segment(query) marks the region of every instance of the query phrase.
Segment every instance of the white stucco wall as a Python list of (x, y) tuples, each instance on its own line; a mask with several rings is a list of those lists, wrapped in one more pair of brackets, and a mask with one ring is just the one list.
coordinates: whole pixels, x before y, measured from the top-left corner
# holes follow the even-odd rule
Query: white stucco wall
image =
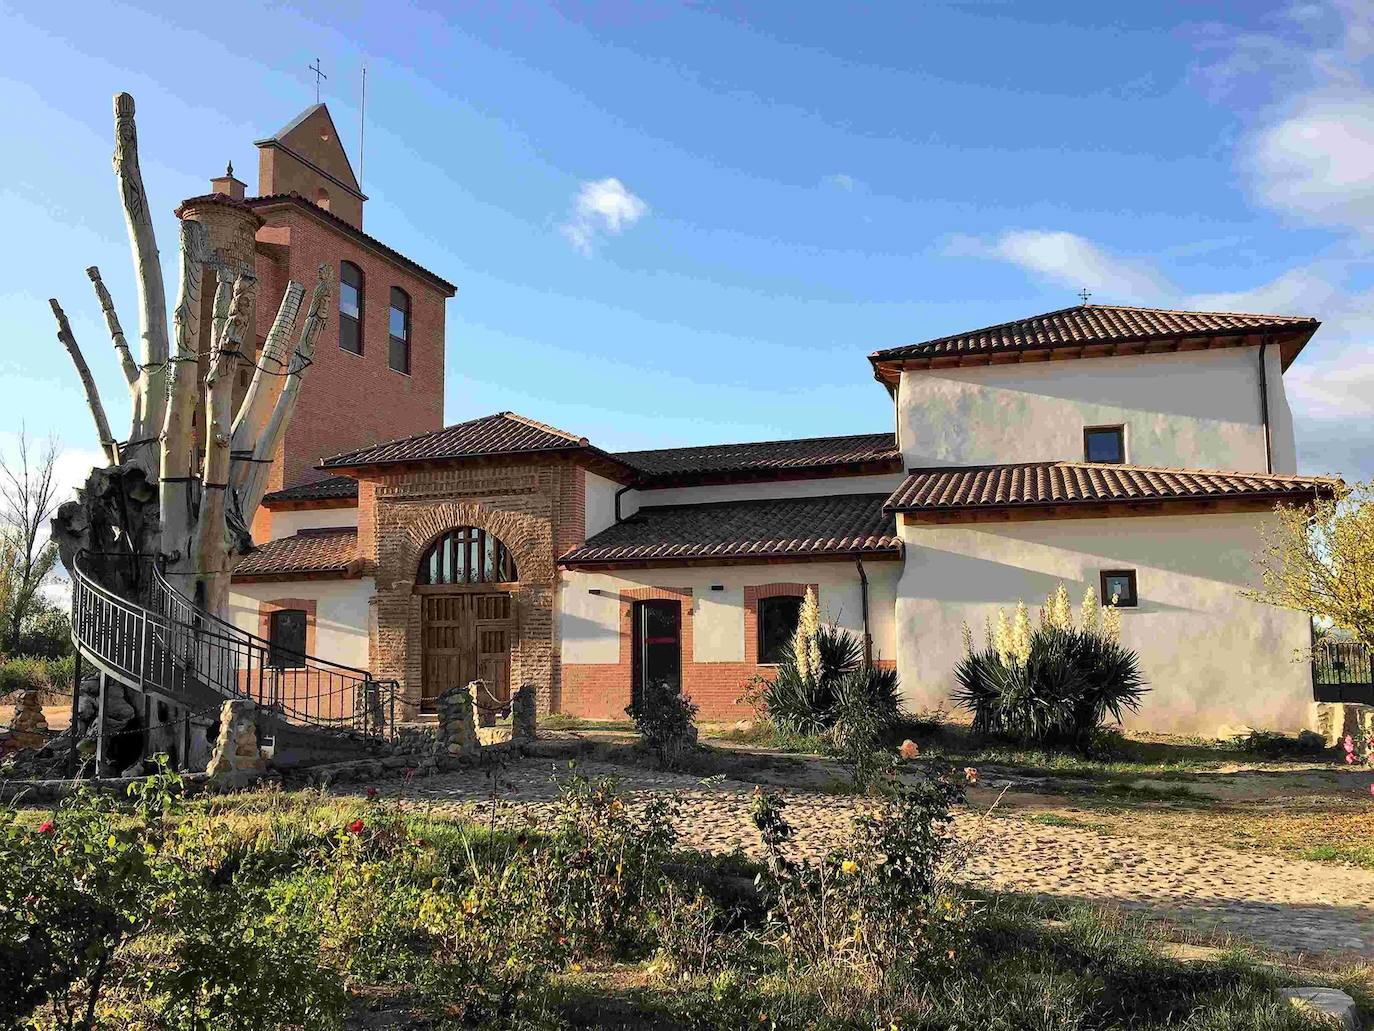
[(918, 709), (951, 707), (952, 672), (963, 653), (961, 626), (967, 622), (977, 643), (983, 640), (985, 620), (1024, 599), (1033, 611), (1063, 581), (1076, 605), (1090, 583), (1096, 590), (1101, 569), (1136, 568), (1140, 607), (1123, 610), (1123, 642), (1137, 652), (1151, 688), (1131, 726), (1182, 734), (1215, 735), (1220, 727), (1240, 725), (1291, 731), (1301, 727), (1311, 695), (1309, 667), (1293, 658), (1310, 644), (1307, 615), (1252, 602), (1238, 593), (1254, 579), (1259, 525), (1273, 517), (1266, 514), (1227, 514), (898, 527), (908, 549), (896, 603), (898, 668), (909, 704)]
[[(1124, 423), (1129, 464), (1262, 471), (1266, 465), (1259, 387), (1258, 347), (1206, 351), (903, 371), (898, 400), (899, 435), (908, 468), (1083, 459), (1083, 427)], [(1295, 469), (1293, 431), (1275, 347), (1266, 354), (1275, 472)]]
[(279, 539), (291, 536), (303, 529), (343, 527), (356, 527), (358, 523), (358, 510), (356, 506), (341, 508), (286, 510), (272, 511), (271, 525), (272, 539)]
[(375, 594), (375, 581), (369, 577), (353, 580), (308, 580), (233, 585), (230, 597), (230, 620), (241, 629), (255, 634), (259, 632), (259, 602), (287, 598), (314, 599), (316, 603), (316, 630), (314, 653), (315, 657), (365, 670), (369, 664), (368, 641), (369, 599)]
[(615, 520), (615, 495), (622, 485), (589, 471), (585, 473), (585, 514), (586, 536), (590, 537), (613, 524)]
[(626, 498), (635, 498), (637, 506), (677, 505), (722, 501), (830, 496), (869, 493), (892, 493), (906, 477), (904, 472), (897, 473), (700, 486), (666, 488), (628, 492)]
[[(619, 655), (619, 595), (622, 590), (651, 586), (693, 589), (693, 662), (743, 662), (745, 654), (743, 592), (745, 587), (781, 582), (817, 583), (823, 617), (859, 634), (862, 629), (860, 586), (853, 562), (811, 563), (665, 568), (627, 571), (622, 574), (563, 571), (558, 606), (562, 661), (566, 664), (616, 663)], [(867, 561), (864, 566), (869, 580), (869, 622), (875, 658), (891, 659), (896, 656), (894, 605), (901, 563), (892, 561)], [(713, 585), (723, 586), (723, 591), (711, 591)], [(599, 596), (588, 593), (594, 589), (602, 591)]]

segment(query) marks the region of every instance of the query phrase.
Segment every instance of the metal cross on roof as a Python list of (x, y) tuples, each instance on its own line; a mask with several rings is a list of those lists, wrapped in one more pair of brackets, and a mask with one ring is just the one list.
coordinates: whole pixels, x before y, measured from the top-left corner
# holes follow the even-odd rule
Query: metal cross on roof
[(316, 75), (316, 99), (317, 105), (320, 101), (320, 88), (321, 80), (329, 78), (326, 73), (322, 73), (320, 59), (317, 57), (314, 65), (307, 67)]
[(1085, 288), (1082, 288), (1078, 294), (1083, 305), (1086, 305), (1092, 293)]

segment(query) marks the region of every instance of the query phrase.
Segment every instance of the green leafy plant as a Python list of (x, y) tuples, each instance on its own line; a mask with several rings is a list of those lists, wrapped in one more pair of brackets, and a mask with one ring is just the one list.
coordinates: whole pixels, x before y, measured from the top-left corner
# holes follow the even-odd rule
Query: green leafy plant
[(1119, 723), (1127, 712), (1136, 710), (1147, 688), (1135, 653), (1119, 643), (1119, 615), (1113, 607), (1099, 611), (1092, 590), (1086, 594), (1081, 624), (1075, 627), (1063, 586), (1048, 600), (1039, 626), (1031, 629), (1023, 603), (1011, 622), (1000, 611), (996, 631), (989, 630), (987, 647), (976, 650), (966, 632), (966, 654), (955, 670), (957, 703), (972, 711), (974, 732), (1039, 744), (1065, 744), (1083, 750), (1108, 720)]
[(696, 744), (698, 737), (695, 722), (698, 707), (683, 695), (677, 685), (664, 681), (651, 681), (646, 684), (640, 696), (624, 710), (630, 716), (644, 741), (655, 753), (665, 767), (672, 768), (678, 765), (684, 752)]

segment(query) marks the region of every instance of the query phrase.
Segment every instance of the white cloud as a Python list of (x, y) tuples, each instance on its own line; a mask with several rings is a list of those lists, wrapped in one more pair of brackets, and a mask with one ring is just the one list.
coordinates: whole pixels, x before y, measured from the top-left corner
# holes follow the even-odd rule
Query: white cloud
[(1365, 234), (1374, 232), (1374, 90), (1347, 96), (1309, 98), (1290, 114), (1260, 129), (1252, 140), (1247, 160), (1259, 198), (1271, 207), (1318, 224), (1352, 229)]
[(618, 235), (641, 219), (649, 210), (646, 202), (629, 191), (617, 177), (583, 181), (575, 198), (570, 219), (560, 227), (564, 235), (580, 253), (591, 255), (604, 235)]
[(1168, 289), (1159, 275), (1142, 262), (1113, 256), (1101, 247), (1075, 233), (1059, 230), (1018, 230), (1006, 233), (991, 242), (968, 236), (955, 236), (946, 243), (945, 253), (951, 256), (988, 258), (1013, 264), (1049, 282), (1075, 291), (1086, 288), (1100, 301), (1108, 303), (1148, 303)]

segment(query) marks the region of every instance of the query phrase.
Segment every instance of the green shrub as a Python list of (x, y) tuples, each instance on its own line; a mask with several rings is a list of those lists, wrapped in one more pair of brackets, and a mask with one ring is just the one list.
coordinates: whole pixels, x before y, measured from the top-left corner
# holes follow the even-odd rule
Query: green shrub
[(1135, 653), (1121, 645), (1111, 609), (1098, 621), (1095, 600), (1090, 590), (1084, 604), (1083, 625), (1074, 627), (1062, 584), (1057, 596), (1048, 601), (1039, 626), (1031, 630), (1024, 605), (1018, 606), (1017, 619), (1010, 625), (1000, 612), (997, 634), (989, 633), (989, 642), (983, 650), (973, 648), (966, 633), (967, 652), (955, 670), (957, 703), (973, 712), (973, 731), (1035, 744), (1064, 744), (1081, 749), (1088, 747), (1095, 733), (1110, 719), (1118, 724), (1127, 711), (1136, 711), (1147, 688)]
[(801, 735), (822, 735), (832, 730), (843, 711), (855, 712), (866, 706), (880, 731), (888, 729), (903, 718), (898, 695), (897, 672), (865, 664), (861, 641), (836, 625), (819, 623), (814, 592), (808, 591), (798, 629), (772, 679), (760, 678), (754, 682), (769, 720), (779, 729)]
[(677, 686), (664, 681), (653, 681), (645, 685), (639, 699), (625, 709), (645, 742), (657, 755), (664, 766), (672, 768), (678, 764), (683, 752), (698, 742), (695, 719), (698, 707), (683, 695)]
[(12, 657), (0, 662), (0, 698), (26, 690), (42, 690), (48, 687), (48, 674), (47, 665), (43, 660), (29, 657)]

